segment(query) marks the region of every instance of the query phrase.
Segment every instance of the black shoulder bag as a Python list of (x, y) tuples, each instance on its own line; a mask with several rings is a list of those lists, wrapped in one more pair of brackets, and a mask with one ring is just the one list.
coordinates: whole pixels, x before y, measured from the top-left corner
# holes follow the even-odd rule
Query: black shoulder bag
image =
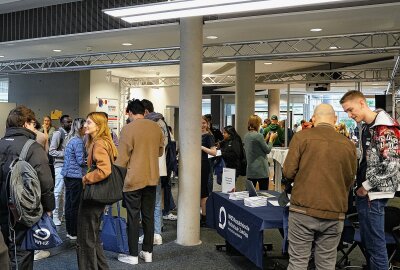
[[(111, 173), (108, 177), (101, 181), (93, 184), (86, 184), (83, 191), (83, 200), (88, 201), (104, 204), (112, 204), (123, 199), (123, 190), (124, 180), (127, 172), (126, 168), (121, 167), (113, 164), (112, 160), (110, 157), (111, 167)], [(90, 171), (96, 170), (96, 164), (94, 163), (91, 167)]]

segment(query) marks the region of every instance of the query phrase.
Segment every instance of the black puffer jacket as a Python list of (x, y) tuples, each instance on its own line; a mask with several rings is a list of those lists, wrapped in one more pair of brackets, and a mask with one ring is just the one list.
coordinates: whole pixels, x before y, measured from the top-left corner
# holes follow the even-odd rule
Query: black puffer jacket
[[(0, 141), (0, 224), (6, 224), (8, 220), (8, 215), (6, 187), (7, 174), (9, 173), (10, 169), (9, 167), (12, 161), (18, 157), (26, 141), (29, 139), (35, 140), (36, 134), (29, 130), (21, 127), (22, 128), (7, 128), (5, 136)], [(26, 161), (30, 163), (37, 172), (41, 185), (41, 201), (44, 212), (51, 211), (55, 208), (54, 189), (54, 184), (49, 165), (47, 156), (42, 146), (35, 142), (28, 151)]]

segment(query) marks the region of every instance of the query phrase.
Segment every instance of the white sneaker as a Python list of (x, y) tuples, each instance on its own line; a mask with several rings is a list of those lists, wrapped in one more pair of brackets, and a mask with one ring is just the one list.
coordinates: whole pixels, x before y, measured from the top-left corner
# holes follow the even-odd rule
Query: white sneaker
[(69, 234), (68, 234), (65, 236), (71, 240), (76, 240), (77, 238), (77, 236), (73, 236)]
[(168, 220), (175, 221), (177, 220), (177, 215), (175, 215), (171, 213), (167, 214), (169, 215), (164, 215), (163, 218), (164, 220)]
[(34, 253), (34, 261), (40, 260), (46, 258), (50, 256), (50, 252), (45, 250), (35, 250)]
[(134, 265), (138, 264), (138, 258), (137, 256), (133, 256), (125, 254), (119, 254), (118, 257), (118, 261), (125, 263)]
[(159, 234), (154, 234), (153, 246), (154, 245), (162, 245), (162, 236)]
[(54, 216), (53, 219), (53, 221), (56, 226), (60, 226), (61, 224), (61, 220), (57, 217)]
[(147, 263), (152, 262), (152, 253), (145, 251), (140, 251), (139, 256), (142, 259)]
[[(153, 246), (154, 245), (162, 245), (162, 236), (159, 234), (154, 234)], [(143, 235), (139, 237), (138, 244), (143, 244), (144, 235)]]

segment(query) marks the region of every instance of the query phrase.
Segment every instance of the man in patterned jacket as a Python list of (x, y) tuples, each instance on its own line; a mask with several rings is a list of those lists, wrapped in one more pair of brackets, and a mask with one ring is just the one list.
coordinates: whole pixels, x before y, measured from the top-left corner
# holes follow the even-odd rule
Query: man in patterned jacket
[(399, 145), (400, 131), (399, 123), (393, 119), (383, 110), (372, 111), (367, 104), (364, 95), (358, 91), (349, 91), (341, 98), (340, 102), (345, 112), (353, 119), (357, 122), (363, 122), (361, 145), (360, 149), (362, 153), (359, 164), (357, 175), (356, 203), (360, 226), (360, 231), (362, 242), (365, 248), (368, 269), (388, 269), (388, 260), (385, 237), (384, 226), (384, 208), (389, 198), (393, 198), (395, 193), (399, 189), (400, 177), (400, 149)]

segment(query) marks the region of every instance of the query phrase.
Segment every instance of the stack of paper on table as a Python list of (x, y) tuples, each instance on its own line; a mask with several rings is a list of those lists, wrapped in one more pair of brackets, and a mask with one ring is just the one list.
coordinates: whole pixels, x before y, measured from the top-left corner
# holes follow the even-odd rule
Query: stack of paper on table
[(244, 199), (244, 205), (250, 207), (257, 207), (266, 206), (267, 204), (267, 198), (265, 197), (249, 197)]
[(229, 199), (234, 200), (242, 200), (249, 197), (249, 192), (247, 191), (242, 191), (240, 192), (235, 192), (229, 193)]

